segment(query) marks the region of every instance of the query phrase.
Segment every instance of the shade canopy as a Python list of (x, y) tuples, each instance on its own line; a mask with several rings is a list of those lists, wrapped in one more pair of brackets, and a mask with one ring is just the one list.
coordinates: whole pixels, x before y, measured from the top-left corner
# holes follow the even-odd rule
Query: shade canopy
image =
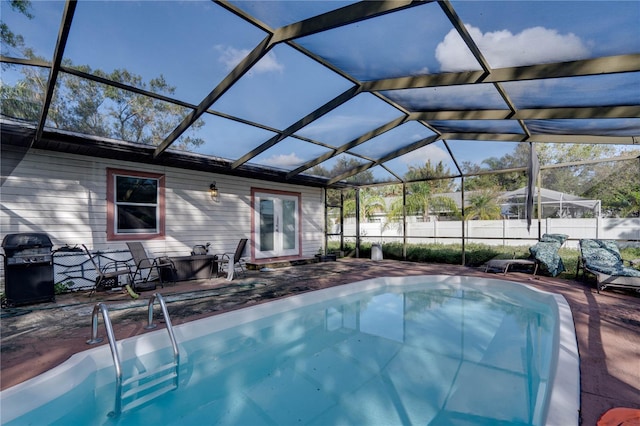
[(615, 145), (617, 154), (639, 146), (640, 138), (640, 8), (637, 1), (512, 1), (126, 1), (81, 1), (33, 1), (25, 13), (2, 1), (2, 21), (18, 39), (2, 45), (2, 123), (4, 143), (233, 174), (249, 174), (267, 179), (334, 187), (404, 182), (412, 179), (411, 169), (427, 163), (443, 165), (443, 175), (458, 177), (470, 172), (474, 164), (482, 169), (487, 160), (512, 153), (520, 143), (599, 144)]

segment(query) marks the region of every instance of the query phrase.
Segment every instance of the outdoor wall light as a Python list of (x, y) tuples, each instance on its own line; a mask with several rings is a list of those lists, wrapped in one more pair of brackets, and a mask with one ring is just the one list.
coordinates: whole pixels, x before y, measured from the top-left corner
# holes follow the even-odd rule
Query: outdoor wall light
[(219, 193), (219, 191), (216, 186), (216, 182), (214, 180), (214, 182), (210, 184), (209, 189), (210, 197), (215, 201), (217, 201)]

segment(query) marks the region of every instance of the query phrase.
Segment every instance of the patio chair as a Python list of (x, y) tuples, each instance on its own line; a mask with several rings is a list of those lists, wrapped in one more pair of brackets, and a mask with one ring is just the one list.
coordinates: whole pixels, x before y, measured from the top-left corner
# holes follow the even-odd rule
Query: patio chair
[(152, 284), (156, 277), (152, 277), (152, 272), (156, 272), (161, 286), (164, 287), (163, 275), (162, 270), (169, 270), (172, 283), (175, 283), (176, 269), (172, 260), (168, 257), (157, 257), (153, 258), (148, 256), (144, 247), (141, 242), (126, 242), (135, 264), (135, 268), (132, 274), (132, 283), (134, 290), (148, 290), (155, 289), (155, 284)]
[(516, 259), (514, 254), (514, 259), (492, 259), (485, 264), (485, 273), (492, 269), (497, 269), (503, 272), (504, 276), (508, 271), (509, 267), (516, 265), (521, 266), (529, 266), (533, 268), (533, 275), (536, 275), (539, 269), (544, 269), (550, 276), (556, 276), (566, 269), (558, 252), (568, 237), (566, 234), (544, 234), (538, 243), (529, 248), (530, 257), (526, 259)]
[(492, 259), (488, 261), (485, 265), (485, 272), (488, 272), (493, 269), (496, 269), (500, 271), (505, 275), (506, 275), (510, 267), (515, 266), (529, 266), (533, 267), (533, 275), (536, 275), (538, 268), (538, 262), (533, 259), (529, 259), (515, 258), (510, 259)]
[(242, 238), (239, 242), (234, 253), (227, 253), (217, 254), (216, 262), (218, 263), (220, 272), (224, 272), (226, 269), (227, 275), (227, 280), (233, 280), (236, 271), (241, 272), (243, 276), (246, 276), (244, 271), (242, 255), (248, 240), (247, 238)]
[(96, 272), (95, 284), (88, 295), (91, 296), (96, 291), (104, 291), (109, 290), (115, 287), (119, 287), (119, 277), (126, 275), (128, 280), (127, 285), (132, 281), (132, 272), (129, 263), (126, 261), (110, 261), (101, 267), (95, 258), (97, 255), (92, 254), (84, 243), (82, 246), (90, 261), (94, 267)]
[[(629, 266), (625, 266), (619, 250), (615, 242), (610, 240), (588, 239), (582, 239), (580, 242), (580, 254), (577, 267), (576, 280), (581, 269), (584, 277), (587, 271), (596, 277), (597, 292), (609, 287), (633, 289), (640, 292), (640, 271)], [(628, 261), (632, 265), (638, 260)]]

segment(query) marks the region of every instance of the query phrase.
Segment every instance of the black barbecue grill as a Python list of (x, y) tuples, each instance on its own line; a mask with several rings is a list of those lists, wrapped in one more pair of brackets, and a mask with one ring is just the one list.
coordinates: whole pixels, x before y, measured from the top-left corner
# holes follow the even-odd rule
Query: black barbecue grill
[(15, 234), (7, 234), (2, 241), (2, 247), (4, 251), (5, 291), (7, 305), (12, 306), (49, 301), (55, 301), (52, 244), (48, 235), (44, 233), (17, 233)]

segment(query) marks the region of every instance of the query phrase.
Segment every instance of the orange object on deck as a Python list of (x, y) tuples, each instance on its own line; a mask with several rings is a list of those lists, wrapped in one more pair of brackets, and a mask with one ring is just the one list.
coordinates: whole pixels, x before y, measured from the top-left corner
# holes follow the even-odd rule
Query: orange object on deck
[(604, 413), (599, 419), (596, 426), (640, 426), (640, 409), (624, 408), (613, 408)]

